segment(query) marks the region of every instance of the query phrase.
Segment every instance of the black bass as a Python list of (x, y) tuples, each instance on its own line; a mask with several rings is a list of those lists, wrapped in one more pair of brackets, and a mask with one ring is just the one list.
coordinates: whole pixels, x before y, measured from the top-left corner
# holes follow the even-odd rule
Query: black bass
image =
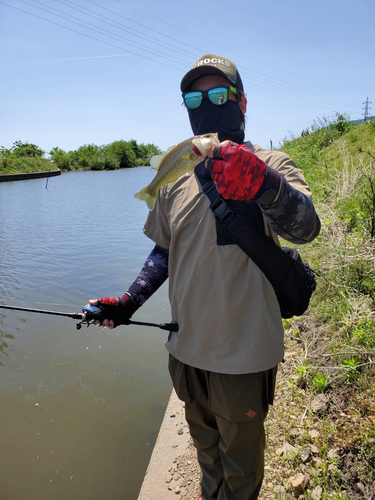
[(149, 209), (152, 210), (155, 204), (157, 194), (160, 188), (166, 184), (172, 184), (185, 174), (191, 174), (196, 166), (204, 159), (212, 148), (220, 144), (217, 133), (211, 133), (193, 137), (188, 139), (169, 149), (166, 154), (155, 156), (151, 158), (150, 163), (151, 167), (156, 169), (157, 173), (151, 183), (140, 191), (135, 194), (135, 198), (145, 201)]

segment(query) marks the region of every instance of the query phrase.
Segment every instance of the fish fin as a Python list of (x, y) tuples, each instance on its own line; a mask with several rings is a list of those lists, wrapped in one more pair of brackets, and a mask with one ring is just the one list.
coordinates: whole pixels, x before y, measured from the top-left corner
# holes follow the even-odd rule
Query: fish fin
[(158, 170), (162, 161), (166, 155), (164, 154), (160, 155), (153, 156), (150, 160), (150, 165), (153, 169)]
[(150, 211), (153, 209), (156, 201), (156, 194), (153, 194), (149, 192), (149, 186), (147, 186), (141, 190), (134, 195), (134, 197), (142, 201), (145, 201)]
[(185, 155), (181, 158), (188, 160), (192, 159), (193, 155), (190, 153)]
[(167, 153), (166, 154), (170, 153), (177, 145), (172, 145), (174, 146), (170, 146), (167, 150)]

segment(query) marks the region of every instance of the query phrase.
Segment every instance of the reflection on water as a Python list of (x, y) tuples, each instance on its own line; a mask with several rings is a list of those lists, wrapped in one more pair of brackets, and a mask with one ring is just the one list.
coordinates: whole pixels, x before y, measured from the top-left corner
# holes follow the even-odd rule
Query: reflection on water
[[(167, 353), (163, 345), (166, 333), (161, 330), (130, 325), (112, 330), (90, 327), (77, 331), (72, 319), (0, 309), (0, 442), (1, 500), (69, 500), (136, 499), (172, 386), (167, 371)], [(153, 245), (142, 233), (142, 226), (147, 213), (147, 205), (133, 198), (134, 193), (148, 183), (155, 174), (147, 168), (109, 172), (74, 172), (51, 178), (46, 189), (44, 179), (0, 184), (0, 303), (70, 312), (79, 311), (89, 298), (122, 294), (138, 272)], [(138, 320), (161, 322), (170, 321), (166, 285), (133, 317)]]
[(9, 334), (4, 334), (1, 330), (0, 333), (0, 365), (3, 365), (2, 360), (2, 355), (9, 357), (6, 351), (9, 346), (9, 345), (5, 339), (14, 339), (13, 335)]

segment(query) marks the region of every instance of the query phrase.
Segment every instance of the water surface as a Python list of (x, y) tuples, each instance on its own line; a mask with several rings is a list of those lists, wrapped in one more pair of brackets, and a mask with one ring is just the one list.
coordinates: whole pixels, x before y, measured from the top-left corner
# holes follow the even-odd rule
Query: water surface
[[(167, 371), (167, 352), (163, 346), (167, 332), (154, 328), (128, 326), (110, 330), (91, 326), (77, 331), (73, 319), (0, 309), (0, 500), (136, 500), (170, 393), (171, 385)], [(138, 273), (153, 244), (141, 231), (148, 210), (144, 203), (134, 199), (134, 193), (146, 185), (154, 174), (149, 167), (107, 172), (71, 172), (49, 179), (47, 188), (45, 179), (0, 183), (0, 303), (70, 312), (77, 311), (92, 298), (122, 294)], [(170, 321), (166, 284), (133, 316), (136, 320), (159, 322)]]

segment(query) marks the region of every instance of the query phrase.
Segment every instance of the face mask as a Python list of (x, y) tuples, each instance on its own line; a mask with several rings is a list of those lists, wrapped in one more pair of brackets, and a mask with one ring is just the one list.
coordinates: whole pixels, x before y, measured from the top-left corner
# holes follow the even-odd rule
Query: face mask
[(226, 104), (221, 106), (217, 106), (209, 102), (206, 98), (198, 109), (188, 109), (188, 111), (191, 127), (194, 135), (199, 135), (209, 133), (218, 132), (220, 142), (228, 140), (241, 144), (244, 142), (244, 130), (241, 129), (241, 124), (242, 114), (237, 101), (228, 100)]

